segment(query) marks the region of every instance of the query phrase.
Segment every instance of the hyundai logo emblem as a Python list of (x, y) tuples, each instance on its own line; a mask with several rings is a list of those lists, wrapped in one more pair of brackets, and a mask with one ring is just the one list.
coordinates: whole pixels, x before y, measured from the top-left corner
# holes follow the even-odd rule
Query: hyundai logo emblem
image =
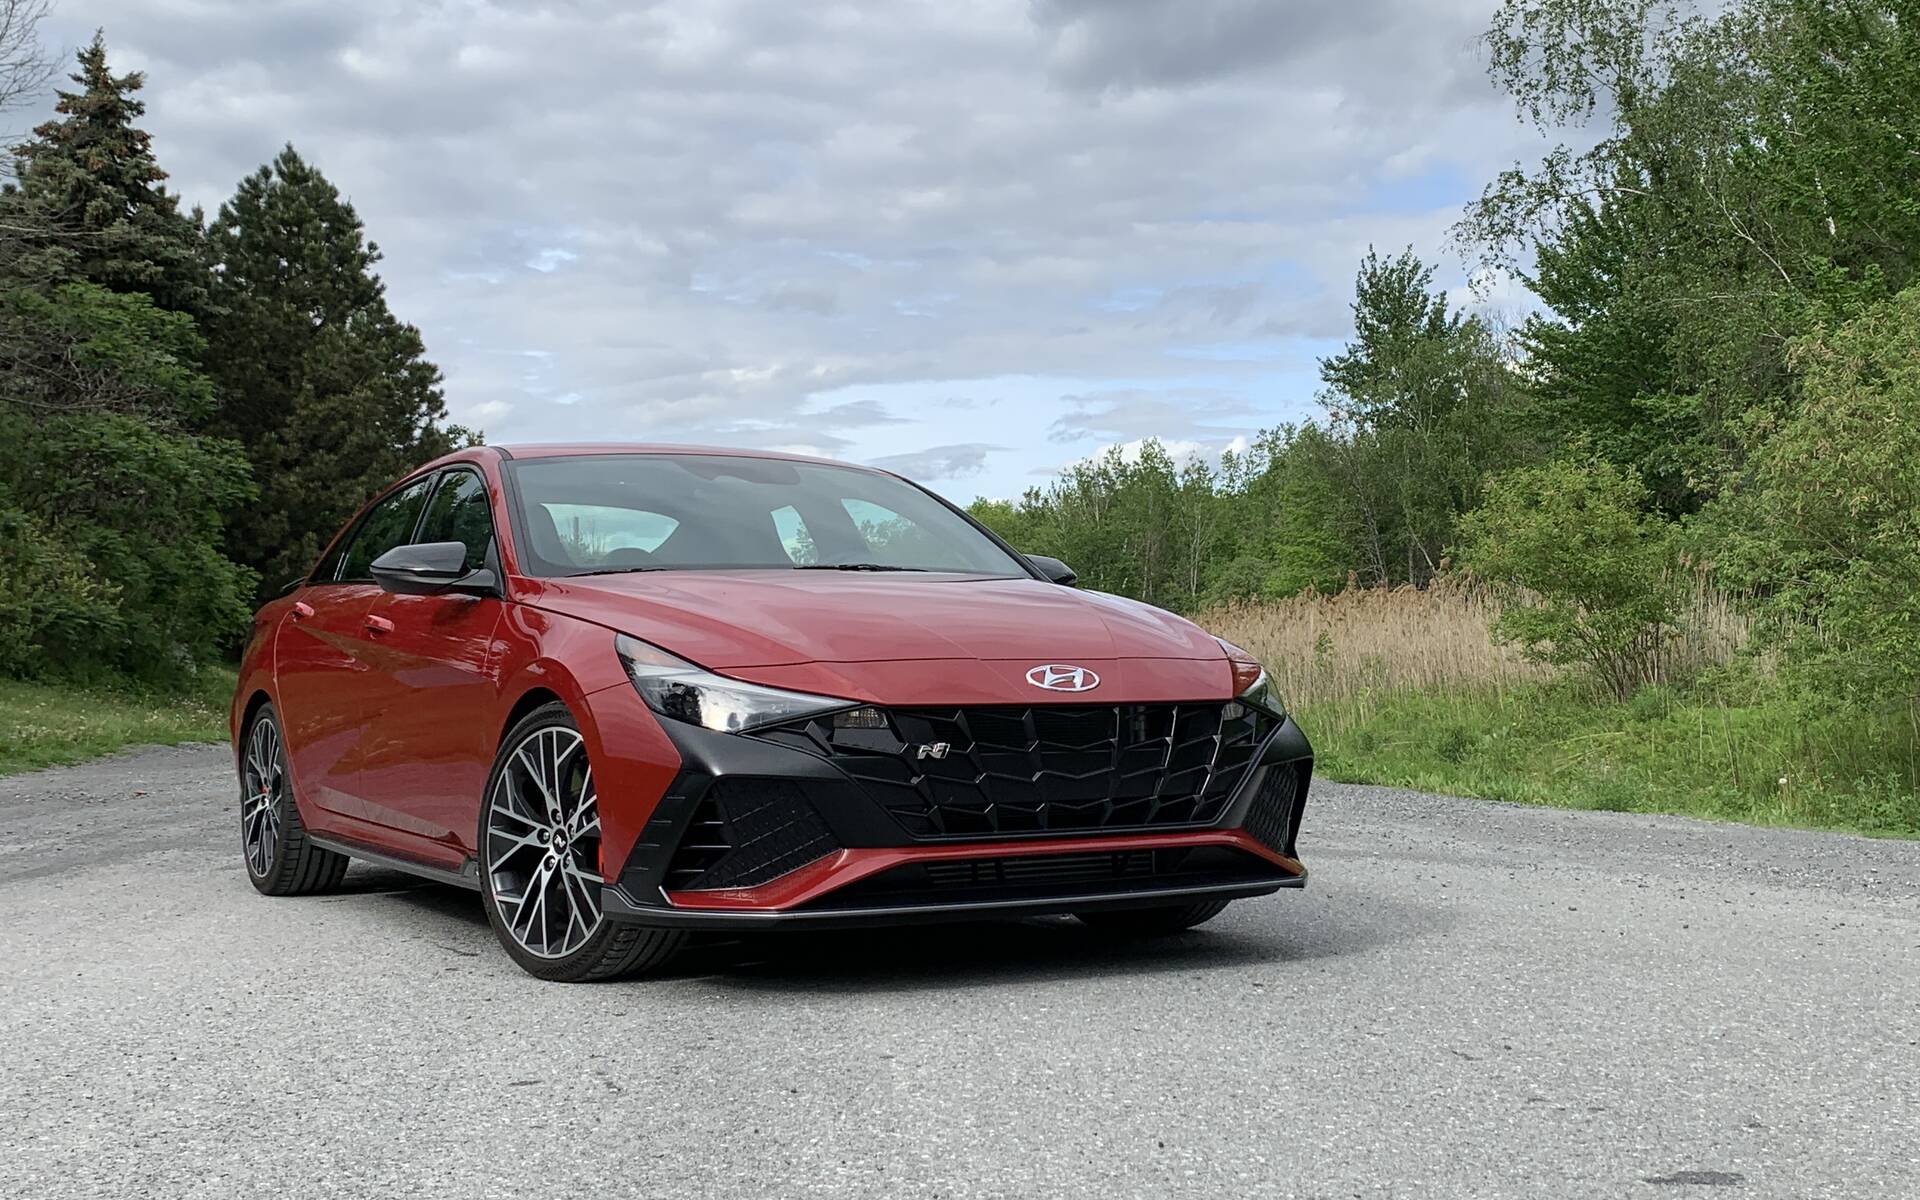
[(1084, 692), (1097, 687), (1100, 681), (1098, 675), (1091, 670), (1080, 666), (1057, 664), (1043, 664), (1032, 667), (1026, 674), (1027, 680), (1035, 686), (1043, 689), (1068, 692)]

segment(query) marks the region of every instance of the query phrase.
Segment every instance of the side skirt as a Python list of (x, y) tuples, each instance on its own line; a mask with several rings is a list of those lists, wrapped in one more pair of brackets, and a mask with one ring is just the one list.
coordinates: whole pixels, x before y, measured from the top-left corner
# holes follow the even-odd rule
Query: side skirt
[(476, 859), (467, 858), (458, 870), (449, 870), (334, 837), (307, 832), (307, 840), (320, 847), (359, 860), (441, 883), (453, 885), (478, 892), (481, 887)]

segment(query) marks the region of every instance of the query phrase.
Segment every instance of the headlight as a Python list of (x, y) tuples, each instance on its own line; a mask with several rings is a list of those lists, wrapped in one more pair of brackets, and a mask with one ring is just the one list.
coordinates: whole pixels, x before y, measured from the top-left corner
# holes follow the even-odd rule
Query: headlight
[(743, 732), (811, 715), (855, 706), (854, 701), (782, 690), (716, 675), (638, 639), (619, 634), (615, 647), (633, 684), (646, 704), (659, 715), (722, 732)]
[(1285, 708), (1264, 668), (1252, 655), (1224, 639), (1216, 638), (1228, 657), (1232, 671), (1235, 697), (1241, 702), (1281, 719), (1286, 717)]

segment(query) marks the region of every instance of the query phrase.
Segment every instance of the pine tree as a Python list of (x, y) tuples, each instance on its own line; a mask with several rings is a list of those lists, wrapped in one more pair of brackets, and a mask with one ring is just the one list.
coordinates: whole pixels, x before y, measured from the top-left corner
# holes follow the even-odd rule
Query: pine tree
[(78, 53), (79, 70), (71, 76), (81, 90), (57, 92), (56, 118), (37, 127), (33, 137), (15, 148), (20, 183), (6, 198), (7, 206), (29, 209), (35, 222), (56, 231), (51, 237), (29, 238), (44, 253), (61, 260), (61, 273), (123, 293), (145, 293), (159, 307), (204, 319), (208, 313), (208, 272), (198, 214), (182, 214), (178, 198), (163, 187), (167, 176), (153, 155), (150, 135), (135, 124), (146, 108), (136, 95), (145, 82), (142, 73), (113, 74), (109, 68), (103, 35), (97, 32), (92, 42)]
[(210, 358), (221, 401), (215, 429), (242, 442), (261, 482), (261, 500), (231, 530), (230, 552), (260, 572), (271, 589), (308, 570), (332, 533), (374, 490), (411, 467), (446, 452), (472, 435), (447, 425), (439, 370), (426, 357), (420, 332), (391, 314), (375, 266), (381, 256), (352, 207), (323, 175), (289, 147), (241, 183), (208, 232), (216, 270)]

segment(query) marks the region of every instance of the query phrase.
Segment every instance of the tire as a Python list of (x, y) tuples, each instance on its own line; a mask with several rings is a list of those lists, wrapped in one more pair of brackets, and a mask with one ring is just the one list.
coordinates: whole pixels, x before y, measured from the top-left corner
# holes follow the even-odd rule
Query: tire
[(1165, 936), (1179, 933), (1205, 923), (1220, 914), (1229, 904), (1229, 900), (1215, 899), (1173, 906), (1089, 911), (1074, 914), (1079, 921), (1097, 931), (1120, 936), (1141, 937)]
[(271, 896), (307, 895), (333, 890), (341, 881), (350, 863), (349, 857), (314, 845), (308, 838), (293, 794), (283, 738), (274, 705), (267, 703), (258, 710), (244, 733), (238, 767), (241, 796), (241, 846), (249, 880), (260, 893)]
[(527, 972), (545, 981), (574, 982), (609, 980), (660, 970), (687, 942), (686, 932), (652, 929), (608, 921), (600, 907), (599, 827), (597, 796), (579, 728), (564, 705), (555, 703), (540, 707), (514, 726), (503, 742), (489, 779), (482, 807), (478, 839), (482, 893), (488, 919), (507, 954)]

